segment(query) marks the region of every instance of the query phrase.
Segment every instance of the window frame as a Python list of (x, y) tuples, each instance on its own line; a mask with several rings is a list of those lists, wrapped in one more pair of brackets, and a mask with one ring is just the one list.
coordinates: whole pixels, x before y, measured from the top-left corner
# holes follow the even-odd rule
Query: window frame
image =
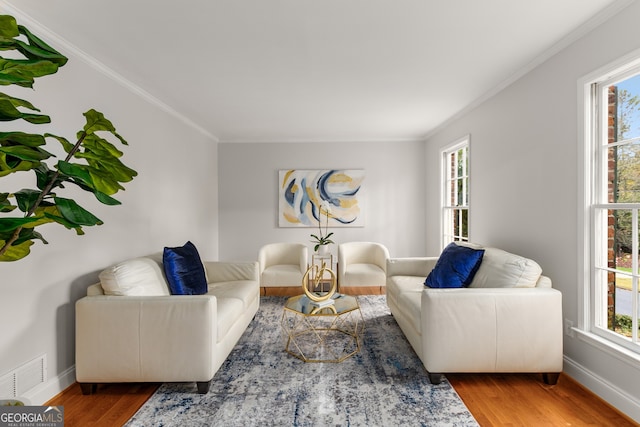
[[(466, 135), (440, 150), (441, 171), (441, 186), (440, 221), (440, 244), (441, 248), (446, 247), (451, 241), (469, 241), (469, 209), (470, 187), (470, 145), (471, 140), (470, 135)], [(466, 160), (463, 167), (465, 172), (461, 175), (456, 175), (455, 179), (466, 179), (463, 183), (463, 187), (467, 192), (463, 191), (463, 199), (466, 196), (465, 204), (454, 206), (451, 202), (453, 195), (452, 179), (450, 174), (451, 170), (450, 156), (461, 149), (466, 149)], [(466, 211), (467, 223), (467, 232), (466, 237), (460, 234), (456, 235), (454, 231), (453, 222), (453, 213), (455, 210)]]
[[(607, 297), (597, 282), (598, 261), (602, 266), (602, 233), (598, 233), (597, 226), (607, 220), (602, 211), (612, 206), (618, 209), (640, 209), (640, 203), (609, 203), (606, 196), (607, 177), (608, 170), (606, 156), (606, 147), (610, 146), (607, 136), (607, 127), (602, 116), (607, 110), (605, 92), (607, 87), (625, 80), (640, 72), (640, 49), (601, 68), (578, 80), (578, 174), (579, 178), (578, 229), (578, 321), (576, 327), (569, 319), (565, 320), (565, 332), (570, 336), (574, 336), (636, 366), (640, 359), (640, 342), (637, 332), (629, 339), (602, 326), (602, 316), (607, 307), (602, 299)], [(631, 309), (638, 311), (638, 302), (637, 298)], [(637, 237), (637, 229), (634, 224), (633, 235)], [(638, 286), (637, 276), (634, 284)]]

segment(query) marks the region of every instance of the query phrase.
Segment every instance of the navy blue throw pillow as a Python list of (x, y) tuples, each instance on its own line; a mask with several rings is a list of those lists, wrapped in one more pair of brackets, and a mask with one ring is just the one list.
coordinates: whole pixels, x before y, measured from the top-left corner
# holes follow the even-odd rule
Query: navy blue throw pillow
[(189, 240), (184, 246), (170, 248), (165, 246), (163, 254), (163, 266), (170, 290), (172, 295), (201, 295), (207, 293), (207, 282), (204, 267), (202, 263), (198, 252), (195, 246)]
[(469, 286), (481, 263), (484, 253), (484, 249), (475, 249), (464, 246), (460, 246), (454, 243), (450, 243), (444, 250), (437, 261), (435, 266), (426, 279), (424, 285), (433, 288), (460, 288)]

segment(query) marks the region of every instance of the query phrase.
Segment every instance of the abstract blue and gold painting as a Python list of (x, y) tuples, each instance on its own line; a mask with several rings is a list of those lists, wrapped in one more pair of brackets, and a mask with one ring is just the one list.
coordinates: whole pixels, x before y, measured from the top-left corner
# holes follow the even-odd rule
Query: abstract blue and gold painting
[(362, 205), (363, 201), (363, 189), (362, 184), (365, 177), (364, 169), (332, 169), (314, 170), (290, 169), (279, 171), (279, 227), (316, 227), (321, 219), (323, 227), (328, 216), (328, 226), (333, 227), (359, 227), (364, 226), (364, 222)]

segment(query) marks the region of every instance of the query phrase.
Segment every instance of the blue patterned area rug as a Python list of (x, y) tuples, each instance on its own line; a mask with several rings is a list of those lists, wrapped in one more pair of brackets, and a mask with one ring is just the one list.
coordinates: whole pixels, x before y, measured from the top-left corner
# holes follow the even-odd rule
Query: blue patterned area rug
[(359, 300), (365, 323), (361, 352), (340, 363), (306, 363), (284, 352), (285, 340), (280, 325), (285, 297), (262, 297), (261, 306), (255, 318), (216, 375), (207, 394), (199, 395), (193, 383), (164, 383), (158, 390), (127, 423), (128, 427), (153, 426), (401, 426), (478, 426), (475, 420), (451, 385), (445, 380), (439, 385), (431, 385), (423, 366), (388, 310), (384, 296), (360, 296)]

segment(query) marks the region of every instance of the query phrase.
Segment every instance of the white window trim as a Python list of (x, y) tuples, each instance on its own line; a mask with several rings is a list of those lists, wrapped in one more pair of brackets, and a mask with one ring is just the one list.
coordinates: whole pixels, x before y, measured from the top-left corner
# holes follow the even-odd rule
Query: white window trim
[[(448, 208), (447, 203), (447, 199), (450, 195), (448, 190), (445, 189), (445, 185), (448, 179), (448, 176), (450, 165), (447, 158), (448, 154), (457, 150), (465, 146), (467, 147), (467, 155), (468, 159), (467, 170), (467, 176), (470, 177), (471, 149), (471, 137), (469, 133), (449, 145), (440, 150), (441, 177), (440, 184), (440, 190), (441, 194), (440, 201), (440, 246), (443, 250), (448, 243), (445, 239), (445, 229), (447, 226), (445, 223), (445, 209)], [(471, 194), (471, 181), (469, 178), (467, 185), (467, 190), (470, 196)], [(470, 211), (470, 200), (467, 200), (467, 210)], [(470, 229), (469, 224), (467, 224), (469, 231)], [(468, 222), (470, 219), (468, 216)]]
[(591, 327), (595, 310), (595, 301), (592, 297), (595, 293), (595, 280), (592, 276), (591, 263), (595, 256), (595, 249), (591, 231), (592, 217), (592, 201), (596, 199), (597, 184), (596, 175), (591, 173), (597, 168), (596, 146), (592, 143), (597, 127), (591, 120), (594, 115), (594, 107), (591, 102), (593, 84), (611, 79), (615, 75), (620, 75), (640, 65), (640, 48), (623, 57), (592, 72), (578, 80), (577, 85), (578, 102), (577, 133), (578, 208), (577, 217), (577, 252), (578, 256), (577, 287), (578, 299), (577, 316), (577, 325), (571, 329), (569, 333), (576, 333), (577, 338), (627, 363), (637, 369), (640, 362), (640, 353), (634, 352), (615, 342), (592, 332)]

